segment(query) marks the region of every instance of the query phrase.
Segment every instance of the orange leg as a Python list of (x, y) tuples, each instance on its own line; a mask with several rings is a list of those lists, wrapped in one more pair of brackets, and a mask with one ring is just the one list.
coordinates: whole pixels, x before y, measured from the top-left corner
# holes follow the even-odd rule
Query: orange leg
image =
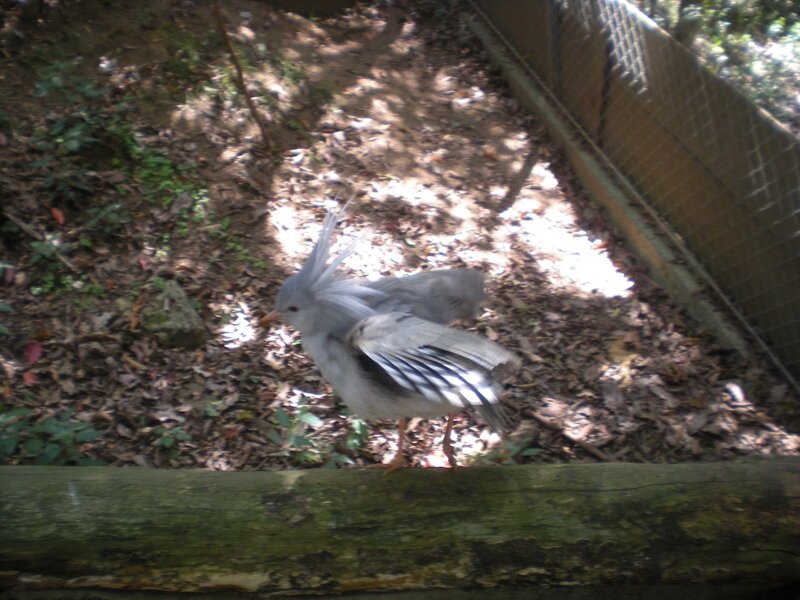
[(385, 469), (385, 474), (388, 474), (406, 465), (404, 454), (404, 450), (405, 430), (408, 422), (408, 418), (404, 418), (399, 421), (398, 428), (398, 450), (395, 456), (391, 461), (387, 463), (371, 465), (371, 467)]
[(451, 467), (456, 469), (457, 465), (453, 449), (451, 443), (451, 435), (454, 418), (454, 414), (449, 414), (444, 435), (443, 446), (443, 452), (447, 458)]

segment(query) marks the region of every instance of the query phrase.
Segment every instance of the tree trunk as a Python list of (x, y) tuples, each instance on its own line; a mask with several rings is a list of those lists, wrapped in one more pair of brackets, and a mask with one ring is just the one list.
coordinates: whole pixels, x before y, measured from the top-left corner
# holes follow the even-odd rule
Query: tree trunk
[(567, 585), (786, 583), (800, 580), (800, 458), (776, 458), (733, 462), (665, 465), (619, 464), (534, 465), (451, 469), (405, 469), (387, 475), (371, 470), (316, 470), (273, 472), (225, 472), (100, 468), (0, 467), (0, 582), (13, 586), (181, 591), (226, 590), (305, 593), (483, 587), (504, 589)]

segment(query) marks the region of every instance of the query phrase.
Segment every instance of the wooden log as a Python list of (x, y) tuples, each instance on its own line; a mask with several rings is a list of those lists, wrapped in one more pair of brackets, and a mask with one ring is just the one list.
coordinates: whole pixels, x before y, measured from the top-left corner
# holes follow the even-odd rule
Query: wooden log
[(746, 461), (670, 465), (622, 464), (533, 465), (450, 469), (404, 469), (388, 475), (372, 470), (317, 470), (270, 472), (222, 472), (108, 468), (0, 467), (0, 570), (5, 586), (180, 591), (231, 590), (268, 593), (324, 593), (447, 588), (517, 588), (582, 585), (787, 583), (800, 580), (800, 458), (772, 458)]

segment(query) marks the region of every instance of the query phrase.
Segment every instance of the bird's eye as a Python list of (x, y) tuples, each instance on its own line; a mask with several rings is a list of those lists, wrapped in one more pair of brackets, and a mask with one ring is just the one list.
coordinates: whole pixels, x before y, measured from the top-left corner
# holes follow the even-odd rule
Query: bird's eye
[(293, 305), (288, 307), (288, 311), (293, 312), (298, 312), (298, 307)]

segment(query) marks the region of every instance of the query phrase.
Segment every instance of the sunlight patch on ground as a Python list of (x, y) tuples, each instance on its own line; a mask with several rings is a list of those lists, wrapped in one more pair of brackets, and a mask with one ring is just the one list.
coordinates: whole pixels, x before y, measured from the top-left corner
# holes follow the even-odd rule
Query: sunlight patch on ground
[[(403, 249), (384, 234), (366, 225), (364, 219), (358, 216), (358, 207), (354, 206), (349, 209), (347, 218), (336, 230), (330, 254), (331, 259), (352, 246), (352, 252), (344, 264), (342, 272), (355, 277), (364, 277), (374, 279), (390, 274), (395, 265), (403, 264)], [(292, 205), (285, 204), (276, 206), (271, 213), (272, 234), (281, 247), (282, 252), (287, 258), (286, 268), (293, 272), (300, 268), (318, 239), (322, 226), (322, 216), (305, 211), (301, 213)], [(340, 200), (331, 199), (316, 203), (324, 208), (338, 210), (344, 203)]]
[(301, 228), (299, 227), (300, 217), (297, 210), (292, 205), (281, 205), (275, 207), (271, 214), (270, 221), (273, 225), (273, 234), (276, 240), (279, 244), (284, 254), (291, 259), (295, 259), (299, 260), (304, 258), (308, 251), (307, 241)]
[[(274, 206), (269, 221), (273, 228), (270, 233), (280, 245), (282, 252), (288, 259), (287, 267), (291, 270), (299, 268), (311, 250), (319, 235), (322, 228), (323, 221), (316, 213), (306, 210), (299, 210), (294, 204), (285, 203)], [(337, 209), (340, 205), (336, 200), (326, 200), (313, 203), (327, 209)], [(336, 245), (334, 249), (334, 255), (341, 247)]]
[[(506, 224), (506, 234), (513, 235), (528, 246), (538, 266), (555, 287), (574, 289), (586, 294), (600, 294), (606, 297), (627, 297), (634, 282), (616, 268), (599, 240), (592, 239), (589, 234), (578, 226), (571, 208), (563, 203), (549, 203), (533, 194), (523, 192), (514, 205), (500, 215)], [(538, 189), (554, 189), (558, 184), (554, 176), (539, 164), (534, 170)]]
[(541, 163), (537, 163), (532, 170), (532, 174), (536, 181), (539, 188), (546, 190), (555, 190), (558, 186), (558, 180), (548, 168)]
[(244, 302), (235, 300), (232, 295), (227, 295), (227, 303), (212, 305), (210, 308), (223, 318), (223, 324), (217, 329), (216, 333), (222, 340), (223, 345), (229, 349), (236, 349), (257, 338), (257, 321), (250, 306)]
[(372, 199), (377, 201), (400, 200), (405, 203), (416, 206), (422, 204), (432, 205), (438, 201), (435, 190), (414, 178), (399, 179), (393, 178), (392, 179), (375, 181), (371, 182), (368, 196)]
[(570, 232), (551, 227), (547, 215), (524, 221), (522, 228), (524, 237), (532, 247), (537, 247), (540, 256), (537, 260), (538, 266), (549, 276), (550, 282), (559, 287), (575, 287), (586, 294), (601, 294), (606, 297), (625, 297), (629, 295), (633, 282), (615, 267), (605, 251), (597, 247), (584, 231)]

